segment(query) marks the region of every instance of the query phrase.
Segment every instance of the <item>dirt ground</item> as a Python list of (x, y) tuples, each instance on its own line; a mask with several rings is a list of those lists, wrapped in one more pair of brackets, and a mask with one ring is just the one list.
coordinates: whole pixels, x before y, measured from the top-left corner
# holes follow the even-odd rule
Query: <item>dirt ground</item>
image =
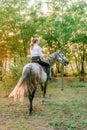
[(78, 88), (74, 87), (73, 84), (74, 80), (70, 79), (65, 79), (64, 84), (64, 91), (61, 91), (61, 80), (55, 80), (51, 81), (48, 85), (47, 92), (45, 100), (46, 104), (44, 105), (41, 104), (42, 98), (42, 92), (39, 90), (38, 89), (33, 102), (33, 112), (32, 116), (29, 116), (28, 113), (28, 108), (29, 106), (28, 99), (25, 99), (24, 103), (22, 104), (21, 104), (18, 102), (14, 102), (13, 99), (8, 98), (1, 90), (0, 93), (0, 130), (87, 130), (87, 85), (85, 82), (86, 86), (81, 88)]

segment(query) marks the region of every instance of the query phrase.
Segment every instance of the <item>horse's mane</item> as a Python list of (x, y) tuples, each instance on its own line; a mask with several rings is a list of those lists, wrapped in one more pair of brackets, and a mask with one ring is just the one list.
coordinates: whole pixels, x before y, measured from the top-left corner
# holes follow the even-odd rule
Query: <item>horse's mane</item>
[(56, 51), (55, 53), (53, 53), (45, 60), (43, 60), (51, 65), (53, 65), (56, 60), (57, 55), (56, 57), (57, 53)]

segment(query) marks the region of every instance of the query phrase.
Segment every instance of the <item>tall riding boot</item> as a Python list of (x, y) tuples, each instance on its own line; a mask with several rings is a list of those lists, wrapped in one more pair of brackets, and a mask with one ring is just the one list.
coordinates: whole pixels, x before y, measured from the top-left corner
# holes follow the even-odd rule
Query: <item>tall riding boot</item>
[(50, 67), (47, 67), (47, 80), (51, 80), (51, 76)]

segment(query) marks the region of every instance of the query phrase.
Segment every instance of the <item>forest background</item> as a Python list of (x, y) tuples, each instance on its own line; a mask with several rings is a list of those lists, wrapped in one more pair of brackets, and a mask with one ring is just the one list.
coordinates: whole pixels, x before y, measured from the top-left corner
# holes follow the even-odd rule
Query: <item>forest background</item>
[[(36, 36), (41, 38), (41, 42), (40, 44), (43, 49), (43, 52), (49, 55), (59, 49), (64, 53), (69, 60), (69, 65), (65, 67), (65, 75), (71, 75), (78, 76), (80, 81), (84, 81), (85, 80), (85, 76), (87, 72), (87, 2), (84, 0), (70, 0), (72, 1), (66, 0), (35, 0), (37, 1), (29, 0), (24, 0), (26, 1), (18, 0), (2, 0), (4, 1), (0, 1), (0, 79), (3, 83), (3, 86), (10, 88), (16, 83), (19, 78), (23, 68), (23, 66), (31, 61), (29, 54), (30, 41), (31, 37)], [(60, 74), (61, 72), (61, 65), (60, 63), (56, 63), (52, 70), (52, 76), (57, 76), (59, 72)]]

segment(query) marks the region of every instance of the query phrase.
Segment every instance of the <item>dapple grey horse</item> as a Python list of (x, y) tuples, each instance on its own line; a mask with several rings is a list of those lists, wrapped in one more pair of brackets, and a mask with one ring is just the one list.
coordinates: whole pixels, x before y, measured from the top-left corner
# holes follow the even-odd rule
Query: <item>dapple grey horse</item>
[[(25, 65), (23, 69), (22, 75), (14, 89), (10, 94), (9, 97), (13, 97), (15, 101), (17, 99), (21, 101), (22, 101), (25, 95), (27, 95), (29, 99), (30, 105), (29, 110), (29, 114), (32, 114), (32, 103), (34, 96), (35, 93), (38, 85), (40, 84), (42, 88), (44, 98), (46, 93), (47, 80), (48, 82), (47, 77), (47, 75), (43, 68), (37, 63), (29, 63)], [(70, 62), (68, 60), (63, 53), (59, 50), (55, 52), (48, 57), (47, 60), (44, 61), (50, 64), (51, 67), (56, 61), (62, 62), (61, 63), (65, 65), (66, 65)]]

